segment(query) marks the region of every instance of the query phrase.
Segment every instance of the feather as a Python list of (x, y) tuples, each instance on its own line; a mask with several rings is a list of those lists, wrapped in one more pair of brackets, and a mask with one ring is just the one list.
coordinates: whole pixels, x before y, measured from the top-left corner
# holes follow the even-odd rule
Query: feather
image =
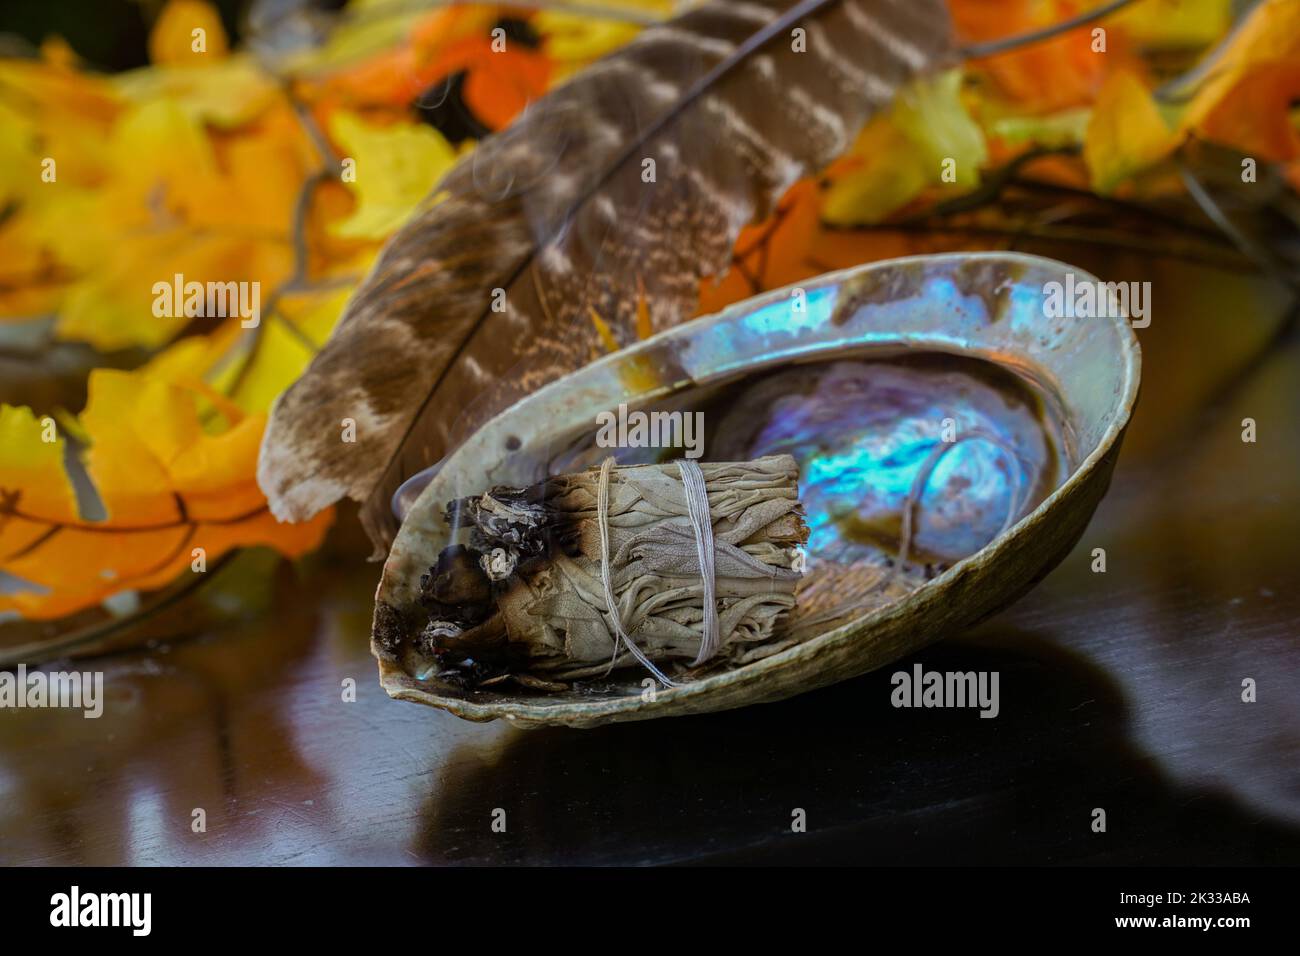
[[(389, 502), (403, 479), (439, 460), (484, 421), (521, 396), (585, 363), (602, 349), (600, 324), (622, 346), (634, 340), (647, 310), (655, 331), (692, 317), (701, 279), (723, 272), (741, 227), (768, 215), (787, 188), (844, 152), (867, 119), (910, 77), (957, 60), (943, 0), (716, 0), (641, 33), (636, 39), (534, 103), (513, 125), (485, 141), (450, 172), (383, 250), (372, 272), (355, 293), (331, 339), (298, 381), (276, 401), (264, 438), (257, 477), (277, 518), (301, 521), (346, 495), (363, 502), (362, 521), (378, 549), (386, 549), (398, 526)], [(355, 421), (355, 442), (342, 442), (344, 419)]]

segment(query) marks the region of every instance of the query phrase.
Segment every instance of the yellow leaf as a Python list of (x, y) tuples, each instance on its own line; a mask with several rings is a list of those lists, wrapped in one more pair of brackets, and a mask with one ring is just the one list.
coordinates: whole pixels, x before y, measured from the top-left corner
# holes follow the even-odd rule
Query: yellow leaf
[(1226, 33), (1232, 21), (1232, 0), (1144, 0), (1121, 11), (1113, 20), (1114, 25), (1143, 46), (1156, 49), (1206, 46), (1214, 42)]
[(41, 242), (33, 240), (38, 228), (31, 212), (21, 207), (0, 224), (0, 320), (7, 318), (29, 319), (54, 312), (62, 298), (69, 275), (58, 267), (53, 257)]
[[(37, 61), (0, 60), (0, 203), (47, 199), (62, 186), (94, 187), (102, 183), (106, 167), (103, 144), (121, 106), (109, 83), (101, 78)], [(54, 159), (57, 184), (42, 177), (44, 160)]]
[(56, 65), (36, 60), (0, 59), (0, 95), (8, 105), (34, 119), (41, 120), (52, 116), (60, 122), (79, 122), (105, 124), (113, 118), (120, 104), (110, 82), (93, 74), (82, 73)]
[(1048, 115), (1007, 115), (989, 123), (989, 131), (995, 137), (1011, 145), (1033, 144), (1049, 148), (1060, 148), (1082, 144), (1085, 140), (1087, 127), (1093, 112), (1086, 108), (1075, 108)]
[(183, 69), (159, 67), (137, 69), (113, 78), (115, 86), (125, 99), (137, 103), (165, 100), (171, 101), (197, 121), (224, 129), (230, 129), (252, 121), (281, 97), (273, 77), (260, 68), (250, 57), (241, 55), (219, 60), (196, 58), (197, 64)]
[(106, 189), (61, 187), (42, 195), (33, 237), (69, 275), (55, 331), (63, 338), (85, 341), (104, 351), (139, 346), (158, 348), (189, 323), (181, 308), (155, 315), (153, 287), (181, 275), (186, 282), (240, 282), (255, 283), (264, 302), (294, 267), (290, 230), (299, 189), (313, 158), (287, 107), (281, 106), (249, 130), (213, 141), (197, 113), (174, 100), (158, 99), (132, 105), (115, 125), (106, 150), (110, 174)]
[[(980, 168), (987, 160), (987, 147), (982, 130), (968, 112), (961, 96), (963, 79), (961, 69), (954, 69), (934, 76), (920, 79), (904, 88), (891, 112), (893, 121), (913, 144), (926, 168), (931, 182), (951, 182), (959, 186), (971, 187), (978, 184)], [(955, 179), (945, 181), (941, 175), (943, 163), (951, 161)]]
[(1100, 193), (1109, 193), (1121, 182), (1165, 159), (1176, 147), (1178, 138), (1166, 125), (1152, 98), (1138, 78), (1130, 72), (1121, 70), (1110, 75), (1101, 89), (1086, 133), (1084, 158), (1089, 170), (1093, 188)]
[(235, 421), (214, 434), (199, 423), (199, 402), (218, 398), (201, 385), (184, 386), (140, 371), (97, 370), (90, 375), (88, 404), (75, 427), (91, 444), (84, 456), (86, 473), (108, 517), (100, 522), (80, 518), (69, 478), (63, 467), (63, 442), (43, 443), (40, 423), (27, 409), (0, 408), (0, 569), (26, 584), (15, 592), (0, 595), (0, 612), (15, 611), (30, 618), (52, 618), (90, 606), (124, 590), (152, 590), (192, 570), (197, 548), (208, 568), (231, 548), (266, 544), (291, 557), (317, 547), (332, 517), (326, 514), (301, 525), (280, 524), (271, 516), (255, 479), (255, 465), (265, 420), (264, 413), (245, 416), (228, 404), (224, 411)]
[(114, 129), (109, 149), (113, 164), (113, 201), (107, 211), (119, 221), (149, 225), (185, 215), (198, 190), (209, 185), (216, 173), (216, 158), (202, 123), (172, 99), (158, 99), (139, 104), (124, 115)]
[[(545, 52), (558, 66), (559, 76), (564, 76), (626, 44), (644, 28), (639, 19), (667, 19), (672, 16), (677, 6), (672, 0), (606, 0), (601, 7), (611, 13), (604, 16), (594, 13), (572, 13), (542, 10), (531, 19), (530, 23), (542, 38)], [(619, 19), (617, 13), (626, 11), (629, 16)]]
[[(226, 366), (235, 364), (234, 357), (240, 341), (252, 336), (235, 321), (224, 324), (211, 334), (187, 336), (161, 350), (139, 369), (140, 373), (148, 377), (184, 386), (199, 382), (209, 389), (213, 388), (213, 379), (218, 379)], [(245, 410), (222, 394), (220, 401), (213, 402), (209, 396), (209, 403), (229, 422), (237, 421)], [(227, 412), (227, 406), (242, 413), (233, 415)], [(201, 414), (206, 414), (206, 407)]]
[(274, 312), (264, 315), (261, 327), (255, 331), (242, 329), (237, 322), (228, 322), (209, 335), (188, 336), (163, 349), (139, 370), (143, 375), (203, 393), (209, 407), (228, 421), (236, 421), (248, 413), (266, 412), (275, 398), (297, 378), (321, 345), (328, 339), (352, 291), (351, 286), (342, 285), (317, 291), (287, 293), (281, 296)]
[(349, 286), (320, 293), (289, 296), (281, 300), (278, 310), (284, 317), (284, 321), (271, 317), (263, 331), (263, 340), (232, 396), (239, 406), (249, 411), (264, 411), (301, 374), (315, 353), (308, 341), (318, 349), (329, 337), (352, 291)]
[(154, 314), (155, 283), (174, 283), (174, 276), (181, 275), (186, 282), (247, 282), (250, 297), (256, 282), (257, 296), (262, 302), (292, 269), (292, 250), (282, 242), (252, 242), (241, 236), (206, 235), (185, 230), (171, 230), (117, 244), (99, 267), (70, 288), (55, 328), (61, 338), (87, 342), (106, 352), (138, 345), (156, 349), (167, 342), (191, 320), (175, 305), (169, 314)]
[(823, 207), (823, 219), (835, 225), (868, 224), (880, 221), (932, 186), (965, 189), (979, 184), (981, 167), (989, 158), (984, 135), (967, 110), (961, 98), (962, 76), (958, 69), (912, 83), (901, 94), (889, 113), (870, 122), (839, 167), (847, 171), (834, 176)]
[(154, 24), (149, 39), (150, 60), (155, 64), (181, 66), (200, 65), (225, 56), (228, 50), (228, 40), (218, 12), (211, 4), (200, 0), (169, 0)]
[(75, 69), (80, 63), (80, 59), (74, 50), (63, 37), (56, 35), (49, 35), (40, 43), (40, 54), (42, 59), (53, 66), (64, 69)]
[(886, 116), (872, 120), (858, 138), (845, 165), (852, 169), (843, 176), (836, 176), (826, 192), (822, 208), (822, 218), (830, 224), (841, 226), (876, 223), (915, 198), (924, 190), (930, 178), (918, 160), (914, 145)]
[(331, 118), (330, 133), (341, 147), (345, 157), (355, 160), (355, 182), (348, 184), (358, 199), (352, 216), (331, 226), (332, 234), (344, 238), (384, 239), (398, 228), (456, 160), (456, 151), (436, 129), (420, 124), (400, 123), (385, 127), (370, 125), (355, 114), (339, 111)]
[[(75, 494), (64, 467), (65, 441), (56, 429), (50, 430), (48, 423), (40, 421), (29, 409), (0, 404), (0, 491), (0, 495), (21, 494), (14, 506), (63, 520), (75, 518), (77, 511)], [(52, 436), (55, 440), (49, 443), (43, 439)], [(0, 512), (0, 529), (5, 518)]]
[(654, 326), (647, 299), (643, 280), (639, 274), (637, 280), (636, 327), (638, 340), (644, 340), (651, 337), (654, 333)]

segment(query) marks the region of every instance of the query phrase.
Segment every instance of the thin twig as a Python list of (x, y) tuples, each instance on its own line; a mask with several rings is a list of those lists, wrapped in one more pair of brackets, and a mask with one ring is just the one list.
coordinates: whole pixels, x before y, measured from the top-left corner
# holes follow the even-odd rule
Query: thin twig
[(1053, 155), (1072, 155), (1078, 152), (1078, 147), (1033, 147), (1018, 155), (999, 168), (984, 173), (982, 182), (976, 189), (951, 199), (939, 202), (924, 215), (941, 216), (971, 211), (994, 203), (1001, 198), (1005, 188), (1014, 178), (1023, 166), (1040, 158)]
[(1237, 226), (1189, 167), (1184, 162), (1177, 162), (1180, 175), (1189, 193), (1208, 218), (1222, 231), (1245, 256), (1255, 262), (1261, 271), (1288, 287), (1294, 292), (1300, 291), (1300, 281), (1281, 267), (1268, 249), (1256, 241)]
[[(290, 276), (276, 287), (268, 298), (265, 314), (267, 321), (278, 320), (314, 354), (320, 350), (319, 346), (282, 312), (279, 305), (286, 292), (307, 290), (310, 255), (306, 232), (311, 205), (319, 185), (331, 176), (337, 162), (329, 143), (305, 104), (296, 97), (289, 82), (281, 81), (282, 90), (301, 126), (316, 150), (321, 164), (307, 176), (300, 188), (295, 204), (290, 234), (294, 251), (294, 263)], [(258, 352), (264, 340), (266, 323), (261, 322), (252, 330), (252, 340), (245, 352), (242, 363), (236, 372), (227, 390), (228, 395), (236, 394), (251, 372)]]
[(16, 647), (0, 650), (0, 667), (51, 659), (57, 655), (106, 638), (124, 627), (136, 625), (153, 617), (187, 597), (216, 577), (239, 553), (236, 549), (222, 556), (208, 572), (193, 575), (191, 579), (162, 594), (152, 603), (126, 616), (81, 630), (60, 638), (56, 641), (40, 640)]
[(1155, 99), (1165, 103), (1176, 103), (1185, 101), (1191, 97), (1195, 88), (1216, 74), (1219, 68), (1220, 60), (1237, 39), (1242, 29), (1258, 4), (1258, 0), (1251, 0), (1245, 9), (1241, 11), (1227, 35), (1221, 39), (1207, 55), (1202, 57), (1192, 69), (1163, 83), (1154, 90), (1152, 94)]
[(1226, 242), (1225, 237), (1217, 230), (1192, 222), (1156, 207), (1109, 196), (1102, 196), (1087, 190), (1062, 184), (1035, 179), (1015, 176), (1008, 179), (1006, 186), (1030, 192), (1034, 192), (1089, 201), (1098, 206), (1118, 212), (1159, 222), (1183, 232), (1195, 233), (1208, 240)]
[(1044, 41), (1107, 17), (1136, 2), (1136, 0), (1113, 0), (1106, 5), (1064, 20), (1041, 29), (981, 43), (970, 44), (959, 48), (958, 53), (965, 59), (978, 59), (1003, 53), (1025, 46)]

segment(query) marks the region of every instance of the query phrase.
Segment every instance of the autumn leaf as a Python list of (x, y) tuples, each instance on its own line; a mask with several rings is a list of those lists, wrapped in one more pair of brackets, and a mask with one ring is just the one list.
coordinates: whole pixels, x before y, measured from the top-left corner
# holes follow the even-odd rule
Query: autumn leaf
[[(6, 257), (14, 278), (0, 277), (0, 303), (8, 314), (21, 318), (42, 311), (57, 312), (56, 334), (110, 351), (136, 346), (158, 349), (189, 323), (184, 314), (155, 315), (152, 287), (179, 274), (189, 279), (255, 282), (269, 291), (290, 272), (293, 254), (288, 230), (298, 189), (316, 158), (288, 103), (267, 77), (254, 81), (247, 59), (231, 57), (217, 66), (160, 70), (147, 82), (134, 77), (113, 88), (79, 89), (53, 68), (16, 70), (0, 64), (0, 116), (6, 108), (19, 117), (28, 145), (13, 158), (0, 152), (8, 192), (18, 201), (0, 236), (0, 249), (16, 246), (22, 253)], [(39, 156), (48, 151), (58, 175), (42, 182)], [(23, 91), (11, 92), (10, 82), (38, 80)], [(83, 131), (74, 138), (58, 132), (66, 128)]]
[(502, 130), (519, 115), (529, 103), (541, 97), (547, 90), (551, 76), (551, 66), (545, 58), (521, 44), (508, 45), (504, 51), (494, 52), (489, 40), (474, 38), (446, 51), (440, 64), (452, 74), (463, 72), (465, 76), (464, 93), (467, 106), (489, 130)]
[(68, 284), (56, 327), (60, 337), (88, 342), (105, 351), (139, 345), (155, 349), (169, 341), (189, 320), (179, 309), (159, 315), (154, 308), (154, 285), (178, 275), (200, 282), (213, 279), (255, 282), (268, 290), (291, 270), (292, 254), (287, 233), (295, 195), (307, 164), (299, 147), (278, 135), (213, 144), (202, 124), (173, 101), (157, 100), (127, 110), (106, 145), (113, 188), (101, 190), (58, 189), (38, 209), (37, 235), (59, 264), (77, 277)]
[[(1109, 35), (1105, 54), (1093, 51), (1091, 30), (1077, 30), (976, 62), (972, 69), (987, 76), (996, 95), (1015, 103), (1032, 113), (1045, 114), (1090, 103), (1102, 83), (1104, 73), (1124, 52), (1111, 46)], [(1090, 4), (1069, 0), (950, 0), (949, 5), (958, 34), (967, 41), (989, 41), (1033, 32), (1076, 15)]]
[(1209, 76), (1189, 104), (1181, 127), (1202, 138), (1235, 148), (1246, 154), (1267, 161), (1284, 161), (1300, 157), (1300, 138), (1290, 116), (1291, 104), (1300, 98), (1300, 3), (1295, 0), (1266, 0), (1255, 7), (1221, 56), (1212, 63)]
[(1048, 115), (1008, 115), (991, 120), (988, 126), (988, 135), (1005, 146), (1020, 147), (1030, 145), (1056, 149), (1063, 149), (1083, 143), (1093, 112), (1087, 108), (1071, 108)]
[(609, 53), (631, 40), (641, 29), (640, 21), (647, 19), (666, 19), (673, 15), (677, 6), (672, 0), (606, 0), (603, 6), (617, 13), (627, 13), (626, 20), (615, 17), (604, 18), (558, 10), (541, 10), (531, 22), (544, 40), (545, 53), (556, 63), (559, 74), (564, 76)]
[(1135, 42), (1154, 49), (1193, 48), (1207, 46), (1215, 42), (1228, 31), (1232, 20), (1232, 0), (1143, 0), (1122, 10), (1111, 22), (1115, 28), (1123, 31)]
[(61, 186), (74, 191), (101, 189), (107, 177), (102, 146), (121, 108), (109, 82), (65, 67), (38, 61), (0, 61), (0, 208), (7, 212), (0, 219), (0, 319), (22, 320), (55, 312), (75, 274), (40, 237), (45, 225), (41, 209)]
[(322, 44), (291, 59), (287, 71), (312, 88), (312, 99), (351, 109), (407, 106), (447, 71), (440, 58), (447, 46), (470, 37), (486, 38), (497, 14), (494, 8), (478, 5), (458, 5), (432, 11), (387, 15), (393, 8), (392, 0), (361, 0), (348, 6), (349, 17)]
[[(246, 365), (235, 363), (214, 370), (214, 362), (205, 367), (206, 378), (241, 408), (252, 413), (266, 411), (277, 396), (301, 374), (317, 350), (329, 337), (352, 291), (351, 285), (313, 291), (288, 294), (280, 299), (275, 314), (262, 330)], [(214, 350), (220, 357), (220, 343), (216, 343)]]
[(808, 259), (808, 252), (820, 227), (821, 191), (815, 180), (803, 180), (793, 185), (780, 202), (772, 218), (741, 230), (733, 254), (733, 265), (726, 275), (702, 282), (699, 314), (708, 314), (762, 291), (790, 284), (824, 271)]
[(1102, 194), (1111, 193), (1119, 183), (1165, 159), (1178, 146), (1178, 137), (1167, 126), (1153, 99), (1139, 79), (1131, 72), (1121, 71), (1111, 75), (1100, 93), (1086, 132), (1084, 157), (1089, 169), (1093, 189)]
[(282, 102), (282, 94), (273, 77), (264, 72), (251, 57), (238, 55), (219, 59), (205, 59), (184, 68), (160, 68), (136, 70), (118, 77), (114, 85), (123, 100), (129, 103), (171, 102), (193, 120), (218, 132), (235, 130), (254, 121)]
[[(53, 172), (61, 181), (87, 187), (101, 185), (106, 171), (97, 160), (105, 138), (122, 107), (111, 83), (97, 77), (39, 61), (0, 60), (0, 161), (0, 200), (7, 204), (37, 198), (53, 184), (44, 176), (46, 159), (56, 160)], [(78, 162), (58, 164), (58, 158), (76, 156)]]
[(930, 186), (963, 189), (979, 183), (979, 171), (988, 156), (984, 133), (969, 114), (961, 96), (962, 75), (958, 69), (912, 83), (887, 114), (875, 117), (831, 174), (832, 184), (826, 195), (821, 216), (828, 222), (839, 225), (876, 223), (913, 200)]
[(364, 16), (346, 27), (323, 50), (300, 59), (293, 67), (315, 83), (314, 99), (347, 109), (406, 108), (416, 103), (434, 104), (449, 95), (452, 78), (459, 78), (465, 102), (475, 119), (489, 130), (504, 128), (528, 103), (546, 93), (554, 74), (550, 58), (522, 41), (505, 39), (504, 46), (494, 44), (500, 9), (485, 5), (466, 5), (433, 11), (417, 18), (409, 27), (409, 34), (383, 51), (364, 54), (374, 41), (378, 25), (367, 23)]
[(369, 124), (353, 113), (338, 111), (330, 120), (330, 132), (348, 158), (355, 162), (355, 180), (348, 185), (357, 197), (356, 209), (351, 216), (330, 226), (334, 235), (347, 238), (384, 239), (404, 222), (414, 208), (432, 189), (456, 160), (457, 152), (436, 129), (413, 123), (396, 123), (385, 128)]
[(56, 618), (125, 590), (145, 591), (160, 588), (182, 573), (194, 573), (196, 560), (207, 566), (235, 547), (266, 545), (292, 558), (318, 546), (332, 516), (293, 526), (274, 521), (252, 475), (265, 416), (242, 416), (228, 403), (222, 409), (231, 419), (216, 433), (206, 431), (198, 416), (199, 400), (220, 399), (197, 384), (182, 385), (142, 373), (99, 370), (90, 375), (88, 404), (75, 426), (92, 442), (83, 455), (86, 475), (106, 515), (103, 521), (89, 521), (80, 514), (73, 482), (65, 467), (66, 440), (25, 408), (0, 407), (0, 569), (22, 583), (17, 591), (0, 595), (0, 613), (13, 610), (28, 618)]
[[(911, 142), (920, 161), (937, 179), (963, 187), (978, 185), (980, 168), (988, 158), (983, 131), (970, 114), (962, 97), (963, 73), (955, 69), (910, 84), (902, 90), (890, 114), (893, 122)], [(942, 171), (945, 163), (951, 163), (952, 179), (943, 179), (936, 171)]]
[(192, 66), (204, 62), (204, 58), (222, 58), (228, 52), (228, 40), (219, 15), (214, 6), (202, 0), (168, 0), (155, 23), (149, 38), (150, 59), (156, 64), (167, 66)]

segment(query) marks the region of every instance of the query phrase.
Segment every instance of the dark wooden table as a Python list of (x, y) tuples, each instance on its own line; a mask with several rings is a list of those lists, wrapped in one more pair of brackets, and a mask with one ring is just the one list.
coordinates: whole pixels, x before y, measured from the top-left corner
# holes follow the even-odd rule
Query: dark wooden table
[[(1218, 277), (1210, 300), (1188, 270), (1108, 259), (1111, 277), (1156, 279), (1156, 319), (1143, 333), (1145, 392), (1111, 491), (1074, 554), (1021, 602), (971, 633), (956, 635), (916, 656), (927, 668), (1000, 671), (1002, 713), (992, 721), (962, 710), (896, 710), (889, 705), (891, 668), (790, 701), (722, 714), (577, 731), (530, 731), (472, 723), (382, 695), (366, 645), (377, 567), (352, 557), (365, 551), (346, 515), (328, 551), (297, 570), (254, 556), (224, 569), (202, 599), (226, 616), (222, 625), (174, 623), (172, 640), (74, 665), (106, 670), (108, 705), (99, 721), (64, 711), (0, 711), (0, 862), (112, 864), (641, 863), (672, 861), (856, 861), (882, 863), (1300, 863), (1300, 339), (1276, 336), (1283, 314), (1276, 295), (1247, 280)], [(1107, 573), (1089, 568), (1095, 547), (1107, 549)], [(1240, 441), (1245, 417), (1257, 421), (1258, 442)], [(807, 811), (807, 833), (790, 832), (794, 809)], [(1241, 701), (1244, 678), (1257, 681), (1258, 701)], [(1105, 834), (1090, 828), (1097, 806), (1108, 813)], [(192, 832), (194, 809), (206, 811), (206, 833)], [(495, 809), (505, 809), (506, 833), (491, 829)], [(356, 679), (356, 702), (343, 700), (345, 679)]]

